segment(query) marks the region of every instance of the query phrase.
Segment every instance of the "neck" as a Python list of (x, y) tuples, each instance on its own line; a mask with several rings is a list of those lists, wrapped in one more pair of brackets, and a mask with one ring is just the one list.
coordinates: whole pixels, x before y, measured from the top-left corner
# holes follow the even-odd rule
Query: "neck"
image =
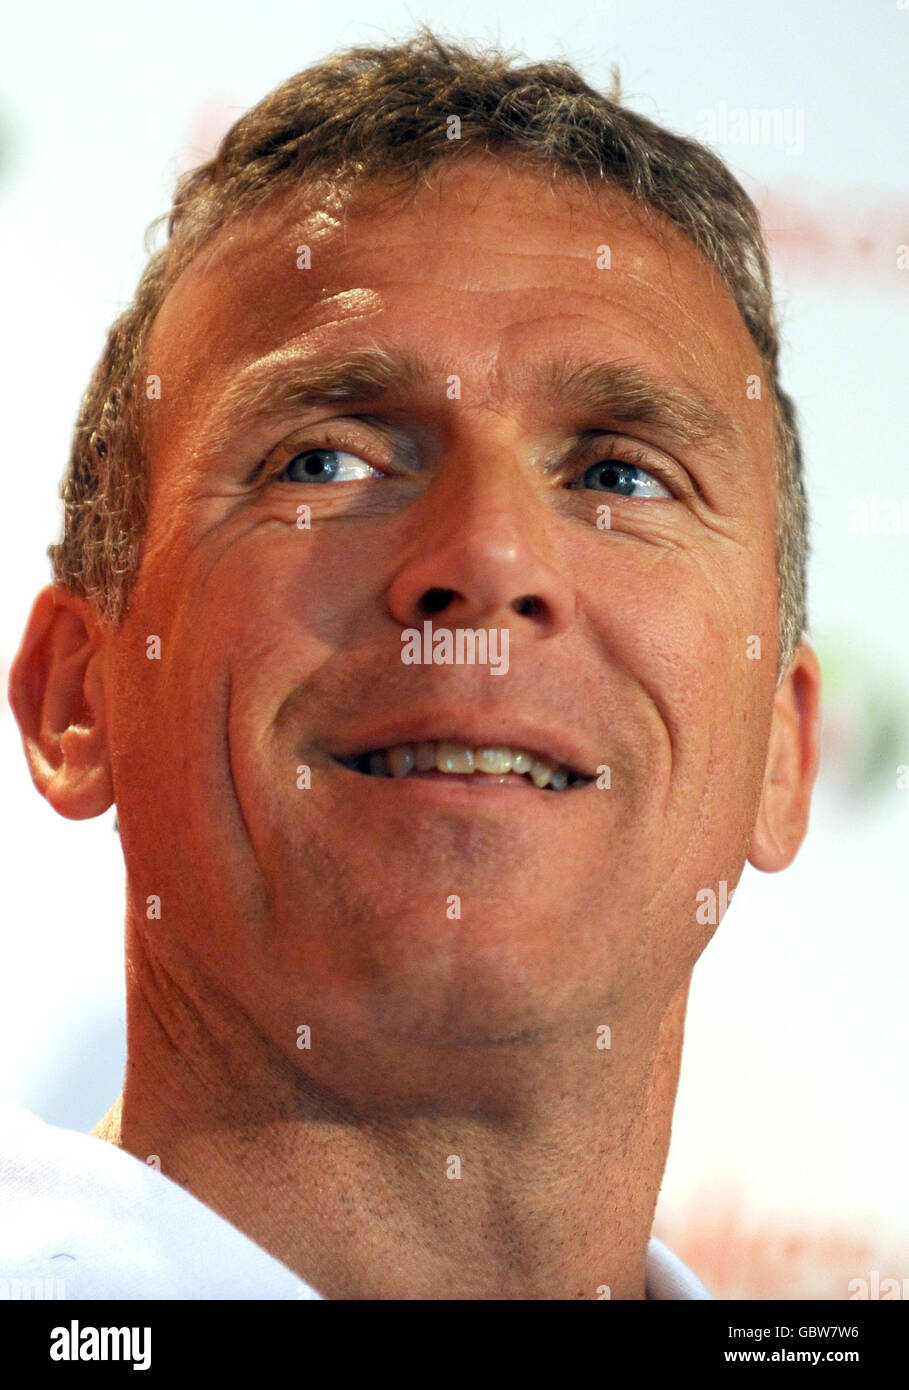
[(589, 1028), (582, 1041), (540, 1037), (470, 1049), (469, 1070), (489, 1081), (490, 1104), (473, 1087), (468, 1104), (452, 1103), (450, 1088), (434, 1103), (424, 1095), (413, 1106), (383, 1105), (381, 1093), (355, 1109), (270, 1050), (259, 1031), (235, 1017), (228, 1030), (175, 1003), (180, 995), (140, 962), (131, 972), (128, 1061), (123, 1094), (94, 1132), (142, 1159), (157, 1153), (162, 1170), (329, 1299), (644, 1299), (647, 1244), (667, 1153), (681, 1050), (687, 983), (659, 1016), (624, 1021), (622, 1046), (600, 1051)]

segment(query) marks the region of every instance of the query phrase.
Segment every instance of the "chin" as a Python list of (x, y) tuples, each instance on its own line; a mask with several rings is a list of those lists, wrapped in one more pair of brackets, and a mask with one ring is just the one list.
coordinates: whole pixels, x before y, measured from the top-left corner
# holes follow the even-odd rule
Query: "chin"
[(370, 973), (347, 977), (348, 998), (364, 1021), (391, 1037), (421, 1039), (442, 1044), (520, 1041), (567, 1022), (587, 1003), (593, 1008), (591, 980), (599, 971), (579, 966), (584, 957), (566, 947), (565, 938), (555, 939), (551, 921), (496, 917), (494, 929), (480, 921), (447, 923), (447, 931), (398, 923), (398, 934), (385, 939), (379, 959), (372, 957)]

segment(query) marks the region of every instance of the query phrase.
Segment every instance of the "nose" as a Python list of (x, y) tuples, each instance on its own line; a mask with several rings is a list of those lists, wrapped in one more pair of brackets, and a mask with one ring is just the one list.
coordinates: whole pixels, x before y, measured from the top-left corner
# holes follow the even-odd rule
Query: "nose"
[(440, 477), (419, 502), (413, 541), (388, 590), (387, 603), (393, 618), (406, 628), (440, 614), (458, 626), (523, 628), (541, 638), (557, 636), (572, 624), (578, 609), (577, 592), (571, 580), (548, 557), (546, 528), (549, 514), (531, 482), (511, 460), (485, 460), (455, 468), (445, 480)]

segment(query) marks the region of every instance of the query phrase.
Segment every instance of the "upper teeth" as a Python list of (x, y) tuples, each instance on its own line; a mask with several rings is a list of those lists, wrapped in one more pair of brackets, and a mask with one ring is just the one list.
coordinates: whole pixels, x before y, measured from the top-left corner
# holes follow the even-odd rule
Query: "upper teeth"
[[(411, 772), (437, 770), (441, 772), (459, 774), (478, 772), (493, 774), (517, 773), (528, 774), (538, 788), (564, 789), (573, 777), (569, 768), (556, 765), (522, 749), (504, 746), (480, 747), (445, 741), (400, 744), (366, 755), (370, 775), (404, 778)], [(361, 759), (353, 759), (356, 765)]]

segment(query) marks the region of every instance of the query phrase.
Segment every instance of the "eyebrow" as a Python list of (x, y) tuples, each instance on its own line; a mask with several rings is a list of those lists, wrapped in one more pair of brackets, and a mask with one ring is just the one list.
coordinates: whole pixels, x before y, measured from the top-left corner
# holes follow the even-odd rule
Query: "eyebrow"
[[(434, 393), (442, 398), (452, 372), (413, 352), (374, 343), (335, 356), (307, 359), (281, 350), (253, 363), (227, 386), (210, 415), (198, 452), (209, 454), (228, 449), (237, 429), (283, 417), (295, 410), (335, 404), (375, 407), (390, 396)], [(720, 458), (730, 458), (742, 444), (743, 430), (728, 412), (696, 388), (666, 382), (638, 364), (617, 360), (587, 360), (565, 353), (523, 367), (522, 384), (536, 406), (558, 407), (580, 417), (609, 417), (617, 423), (650, 424), (686, 445), (711, 446)]]
[(731, 457), (744, 441), (742, 428), (730, 413), (691, 385), (680, 386), (664, 381), (637, 364), (620, 361), (579, 361), (575, 356), (563, 356), (532, 368), (531, 377), (534, 391), (545, 401), (567, 406), (579, 416), (604, 412), (619, 423), (649, 424), (671, 435), (686, 445), (712, 445), (722, 457)]

